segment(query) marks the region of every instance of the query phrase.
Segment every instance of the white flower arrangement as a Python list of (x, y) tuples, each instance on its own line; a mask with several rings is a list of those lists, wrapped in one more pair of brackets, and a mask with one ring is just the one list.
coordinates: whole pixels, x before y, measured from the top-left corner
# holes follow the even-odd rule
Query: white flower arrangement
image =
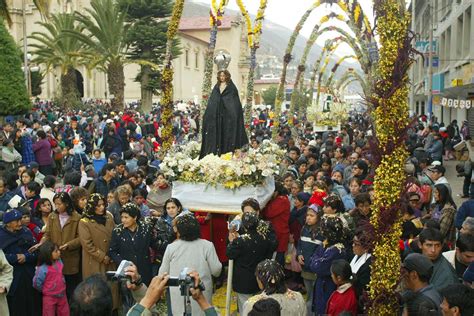
[(210, 154), (199, 160), (200, 144), (194, 141), (188, 143), (182, 146), (176, 147), (169, 151), (161, 163), (160, 168), (171, 181), (200, 182), (215, 186), (220, 184), (226, 188), (233, 189), (243, 186), (256, 186), (262, 184), (266, 178), (278, 174), (279, 170), (279, 164), (285, 153), (278, 145), (268, 140), (264, 140), (260, 146), (256, 149), (250, 148), (244, 152), (239, 150), (234, 153), (228, 153), (221, 156)]

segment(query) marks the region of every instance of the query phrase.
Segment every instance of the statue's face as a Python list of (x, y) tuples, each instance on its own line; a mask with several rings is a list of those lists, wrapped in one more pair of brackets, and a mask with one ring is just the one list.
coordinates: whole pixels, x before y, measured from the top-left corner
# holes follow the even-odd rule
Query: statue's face
[(219, 78), (220, 82), (225, 82), (226, 80), (226, 76), (224, 72), (222, 72), (219, 74)]

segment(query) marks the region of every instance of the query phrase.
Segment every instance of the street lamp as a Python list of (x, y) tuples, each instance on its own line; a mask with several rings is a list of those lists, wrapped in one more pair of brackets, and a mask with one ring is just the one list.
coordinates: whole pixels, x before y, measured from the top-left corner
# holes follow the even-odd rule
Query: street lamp
[(25, 81), (27, 89), (28, 95), (28, 97), (31, 97), (32, 91), (32, 86), (31, 73), (34, 72), (38, 72), (40, 71), (40, 67), (35, 65), (30, 65), (29, 63), (32, 58), (31, 54), (26, 54), (24, 55), (24, 59), (25, 61), (22, 70), (24, 72), (25, 76)]

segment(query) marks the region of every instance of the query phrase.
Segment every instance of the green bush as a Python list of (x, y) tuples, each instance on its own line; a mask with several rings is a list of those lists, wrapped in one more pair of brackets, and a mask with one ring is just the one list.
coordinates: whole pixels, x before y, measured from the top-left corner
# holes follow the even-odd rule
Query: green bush
[(3, 19), (0, 18), (0, 115), (8, 115), (23, 114), (27, 112), (31, 109), (31, 103), (28, 97), (24, 77), (22, 70), (22, 63), (17, 50), (14, 40), (6, 28)]

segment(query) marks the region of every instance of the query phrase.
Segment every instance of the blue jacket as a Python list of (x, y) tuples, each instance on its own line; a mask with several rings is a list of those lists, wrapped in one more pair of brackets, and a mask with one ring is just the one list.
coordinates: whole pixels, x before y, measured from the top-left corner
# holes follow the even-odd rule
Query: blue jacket
[(459, 208), (456, 214), (455, 219), (455, 226), (457, 229), (461, 229), (462, 224), (467, 217), (474, 217), (474, 199), (470, 199), (470, 200), (465, 201)]
[(102, 194), (102, 196), (107, 197), (109, 191), (115, 189), (118, 185), (118, 183), (116, 179), (112, 178), (108, 184), (101, 175), (99, 178), (95, 180), (95, 187), (94, 192)]
[(28, 164), (33, 161), (35, 161), (36, 158), (34, 154), (32, 145), (33, 145), (32, 141), (30, 136), (26, 135), (21, 137), (22, 152), (21, 153), (22, 159), (22, 163), (27, 164)]
[(82, 163), (85, 167), (86, 166), (90, 164), (90, 162), (85, 153), (81, 153), (79, 154), (74, 154), (72, 164), (72, 168), (76, 171), (81, 172), (81, 167)]
[(303, 255), (305, 264), (302, 268), (306, 271), (309, 271), (309, 266), (312, 255), (317, 251), (317, 248), (323, 248), (323, 243), (324, 237), (320, 235), (318, 231), (314, 231), (306, 224), (302, 229), (300, 239), (300, 241), (297, 246), (297, 256)]
[(107, 164), (107, 160), (105, 158), (95, 159), (96, 158), (92, 159), (92, 164), (93, 162), (94, 169), (97, 175), (99, 175), (103, 167)]
[(310, 271), (316, 273), (317, 277), (315, 285), (313, 300), (313, 310), (316, 315), (324, 315), (326, 311), (326, 305), (331, 295), (337, 288), (333, 281), (332, 281), (330, 269), (332, 262), (339, 259), (346, 259), (346, 252), (344, 246), (340, 243), (326, 248), (320, 247), (316, 249), (316, 251), (311, 258), (309, 268)]
[[(8, 296), (14, 296), (21, 278), (26, 278), (32, 281), (35, 272), (35, 268), (37, 260), (37, 253), (28, 253), (28, 249), (36, 243), (36, 241), (28, 228), (22, 226), (21, 230), (13, 233), (13, 232), (8, 231), (4, 226), (0, 228), (0, 247), (4, 252), (9, 264), (13, 266), (13, 281), (10, 289), (8, 292)], [(24, 254), (26, 259), (25, 263), (22, 264), (18, 263), (17, 254)], [(32, 287), (32, 282), (30, 282), (30, 283)]]
[(6, 192), (6, 193), (0, 196), (0, 212), (4, 212), (10, 208), (8, 204), (8, 203), (13, 196), (12, 193), (14, 192)]
[(432, 159), (432, 160), (437, 161), (442, 161), (443, 149), (443, 144), (441, 140), (434, 140), (434, 141), (431, 145), (427, 150), (427, 151)]

